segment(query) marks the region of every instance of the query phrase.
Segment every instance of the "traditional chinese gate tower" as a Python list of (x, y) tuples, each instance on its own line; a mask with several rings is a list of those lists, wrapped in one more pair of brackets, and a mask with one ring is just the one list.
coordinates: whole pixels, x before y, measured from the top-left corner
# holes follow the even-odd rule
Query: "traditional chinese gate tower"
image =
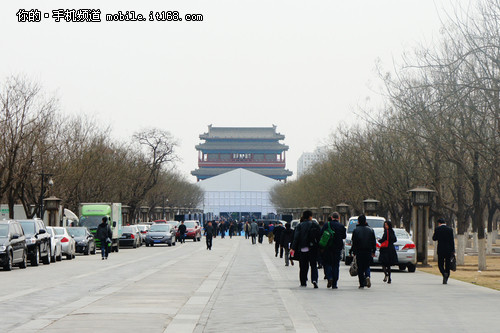
[(268, 127), (214, 127), (210, 125), (207, 133), (202, 134), (198, 137), (206, 142), (200, 144), (195, 147), (199, 154), (198, 161), (199, 168), (191, 172), (192, 175), (197, 177), (197, 181), (202, 180), (239, 168), (242, 168), (274, 179), (286, 182), (287, 177), (291, 176), (292, 172), (285, 169), (286, 163), (285, 151), (287, 151), (289, 147), (279, 142), (280, 140), (284, 140), (285, 136), (276, 132), (276, 126)]

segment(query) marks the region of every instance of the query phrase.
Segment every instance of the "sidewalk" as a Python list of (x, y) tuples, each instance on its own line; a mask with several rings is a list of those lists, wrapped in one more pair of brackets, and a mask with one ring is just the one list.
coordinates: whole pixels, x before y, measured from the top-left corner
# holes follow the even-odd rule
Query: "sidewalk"
[[(254, 245), (243, 238), (234, 238), (233, 241), (239, 242), (235, 255), (225, 277), (219, 284), (204, 313), (204, 320), (199, 322), (195, 332), (233, 332), (237, 330), (245, 332), (332, 332), (336, 331), (361, 332), (373, 331), (396, 332), (406, 331), (415, 332), (498, 332), (497, 311), (500, 300), (500, 292), (450, 279), (448, 285), (442, 285), (441, 277), (423, 273), (394, 272), (391, 286), (382, 282), (383, 274), (379, 269), (372, 273), (372, 285), (370, 289), (359, 290), (357, 280), (349, 275), (347, 266), (341, 263), (341, 275), (338, 290), (326, 289), (326, 280), (320, 281), (320, 289), (299, 288), (298, 273), (298, 265), (285, 267), (284, 260), (274, 257), (274, 246), (266, 243)], [(320, 269), (320, 279), (324, 275)]]

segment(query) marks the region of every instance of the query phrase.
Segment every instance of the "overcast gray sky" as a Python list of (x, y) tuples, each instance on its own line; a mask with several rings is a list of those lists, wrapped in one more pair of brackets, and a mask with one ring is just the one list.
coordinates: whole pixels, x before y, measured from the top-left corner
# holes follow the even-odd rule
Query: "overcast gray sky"
[[(449, 0), (392, 0), (312, 1), (278, 0), (130, 1), (13, 1), (0, 3), (0, 28), (2, 32), (0, 78), (21, 73), (41, 83), (45, 90), (60, 97), (62, 112), (70, 114), (85, 113), (112, 127), (112, 136), (123, 141), (140, 129), (153, 126), (169, 130), (180, 142), (178, 153), (182, 160), (177, 166), (190, 180), (196, 181), (188, 172), (197, 168), (197, 153), (194, 147), (199, 141), (198, 135), (207, 131), (207, 126), (278, 126), (277, 130), (286, 136), (284, 143), (291, 147), (287, 155), (287, 167), (295, 173), (297, 160), (303, 152), (312, 151), (342, 122), (349, 124), (357, 121), (354, 111), (370, 97), (369, 106), (381, 102), (376, 92), (380, 85), (375, 70), (377, 58), (387, 68), (391, 67), (393, 59), (399, 59), (403, 51), (410, 51), (420, 43), (430, 43), (438, 35), (441, 24), (438, 11), (449, 7)], [(101, 23), (57, 23), (51, 18), (35, 23), (18, 23), (16, 12), (20, 9), (38, 9), (44, 14), (56, 9), (101, 9)], [(178, 10), (183, 18), (186, 13), (203, 14), (203, 22), (104, 22), (105, 14), (133, 10), (148, 17), (150, 11)]]

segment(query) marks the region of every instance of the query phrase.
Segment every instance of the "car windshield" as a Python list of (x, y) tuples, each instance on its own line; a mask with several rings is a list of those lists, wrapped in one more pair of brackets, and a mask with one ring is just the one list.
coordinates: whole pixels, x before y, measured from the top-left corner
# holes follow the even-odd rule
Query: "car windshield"
[(184, 223), (186, 226), (186, 228), (195, 228), (196, 225), (197, 227), (197, 223), (193, 221), (187, 221)]
[(47, 232), (51, 235), (54, 235), (54, 232), (52, 228), (47, 228)]
[(35, 234), (35, 223), (30, 221), (20, 221), (20, 223), (22, 227), (25, 234)]
[(170, 230), (170, 226), (166, 224), (161, 225), (161, 224), (159, 225), (155, 225), (151, 226), (150, 231), (151, 232), (168, 232)]
[(64, 235), (64, 229), (62, 228), (54, 228), (55, 234), (58, 235)]
[(85, 228), (73, 228), (71, 227), (67, 229), (69, 234), (74, 237), (84, 237), (86, 235), (86, 231)]
[(102, 221), (102, 218), (105, 216), (82, 216), (79, 221), (78, 224), (79, 227), (85, 227), (90, 229), (93, 228), (97, 228), (98, 226)]
[(396, 236), (398, 240), (401, 239), (410, 239), (410, 235), (403, 229), (394, 229)]
[(7, 224), (3, 224), (1, 225), (0, 226), (0, 237), (6, 237), (8, 236), (9, 226)]
[(175, 227), (176, 226), (180, 223), (176, 221), (170, 221), (166, 222), (166, 223)]
[[(381, 219), (374, 219), (367, 217), (367, 220), (366, 218), (368, 225), (372, 228), (383, 228), (384, 224), (385, 221)], [(352, 233), (356, 227), (358, 221), (357, 219), (353, 219), (349, 221), (349, 225), (347, 231), (347, 233)]]
[[(406, 239), (410, 239), (410, 235), (403, 229), (393, 229), (395, 233), (397, 240)], [(377, 239), (381, 238), (383, 237), (384, 229), (382, 228), (374, 228), (374, 231)]]

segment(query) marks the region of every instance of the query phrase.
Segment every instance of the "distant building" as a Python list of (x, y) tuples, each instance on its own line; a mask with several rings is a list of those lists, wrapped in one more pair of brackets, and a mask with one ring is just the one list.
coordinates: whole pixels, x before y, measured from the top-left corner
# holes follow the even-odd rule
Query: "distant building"
[(195, 147), (198, 152), (198, 168), (190, 173), (197, 178), (198, 181), (207, 179), (240, 168), (245, 169), (276, 180), (286, 181), (287, 177), (291, 176), (292, 172), (285, 169), (286, 163), (286, 158), (285, 153), (289, 147), (279, 142), (284, 140), (285, 136), (276, 132), (276, 126), (268, 127), (214, 127), (210, 125), (207, 133), (202, 134), (198, 137), (206, 142), (201, 143)]
[(232, 218), (240, 220), (251, 218), (261, 218), (271, 214), (276, 214), (276, 209), (271, 202), (270, 197), (270, 190), (279, 182), (268, 177), (240, 168), (225, 173), (197, 183), (204, 193), (204, 198), (203, 202), (198, 208), (203, 209), (204, 213), (212, 217), (228, 218)]
[(302, 154), (298, 160), (297, 165), (297, 179), (306, 173), (307, 173), (314, 164), (323, 160), (325, 156), (325, 149), (323, 148), (318, 148), (313, 152), (306, 152)]

